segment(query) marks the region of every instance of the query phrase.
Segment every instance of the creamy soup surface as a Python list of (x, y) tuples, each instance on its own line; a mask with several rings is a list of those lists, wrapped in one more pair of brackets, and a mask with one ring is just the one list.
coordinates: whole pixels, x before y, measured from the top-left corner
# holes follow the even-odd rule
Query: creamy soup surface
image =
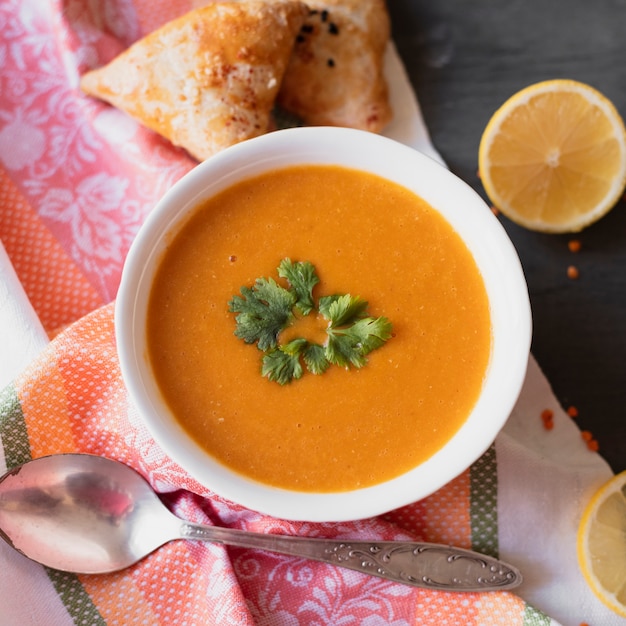
[[(492, 339), (489, 306), (484, 285), (475, 262), (463, 242), (438, 212), (410, 191), (371, 174), (334, 166), (312, 165), (278, 169), (234, 185), (199, 207), (174, 237), (163, 256), (150, 296), (147, 329), (149, 358), (162, 393), (177, 419), (198, 443), (223, 464), (262, 483), (300, 491), (335, 492), (378, 484), (410, 470), (437, 452), (463, 424), (478, 398), (489, 359)], [(368, 355), (368, 362), (362, 369), (331, 367), (320, 376), (305, 372), (302, 378), (282, 386), (260, 375), (262, 351), (235, 336), (235, 315), (227, 310), (230, 299), (261, 276), (279, 280), (276, 269), (283, 258), (313, 263), (320, 279), (313, 296), (351, 293), (368, 301), (368, 314), (387, 317), (393, 325), (393, 337)], [(296, 335), (320, 332), (312, 312), (309, 328), (291, 329)]]

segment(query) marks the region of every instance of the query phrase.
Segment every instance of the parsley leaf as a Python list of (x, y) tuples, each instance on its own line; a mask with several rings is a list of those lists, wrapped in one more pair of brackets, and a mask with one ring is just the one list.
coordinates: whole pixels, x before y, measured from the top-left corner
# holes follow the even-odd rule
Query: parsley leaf
[(229, 312), (237, 313), (235, 335), (248, 343), (256, 343), (264, 353), (261, 366), (261, 374), (271, 380), (283, 385), (302, 377), (304, 371), (303, 362), (309, 372), (322, 375), (332, 364), (347, 368), (351, 366), (359, 368), (366, 364), (368, 354), (385, 343), (391, 336), (392, 324), (386, 317), (373, 318), (367, 315), (368, 302), (359, 297), (346, 294), (320, 297), (317, 306), (319, 313), (329, 322), (326, 339), (323, 345), (311, 342), (304, 338), (296, 338), (283, 345), (279, 344), (279, 334), (296, 319), (294, 307), (303, 315), (308, 315), (315, 307), (313, 290), (319, 279), (311, 262), (293, 262), (288, 258), (284, 258), (278, 268), (278, 275), (287, 280), (290, 288), (284, 288), (271, 278), (258, 278), (252, 288), (241, 287), (241, 296), (234, 296), (228, 303)]
[(258, 278), (252, 288), (243, 286), (240, 290), (242, 296), (235, 296), (229, 301), (228, 306), (230, 312), (237, 313), (235, 335), (248, 343), (258, 342), (259, 349), (264, 351), (277, 346), (279, 333), (287, 324), (293, 316), (292, 309), (296, 301), (296, 294), (278, 285), (273, 279)]
[(296, 295), (297, 299), (295, 306), (300, 310), (303, 315), (308, 315), (314, 307), (314, 302), (312, 293), (314, 286), (320, 281), (315, 272), (314, 266), (309, 262), (299, 262), (293, 263), (289, 258), (285, 258), (281, 262), (278, 268), (278, 273), (281, 278), (286, 278), (289, 282)]
[(330, 321), (332, 327), (339, 327), (348, 324), (353, 323), (354, 320), (363, 315), (367, 307), (368, 303), (357, 296), (351, 296), (350, 294), (329, 296), (320, 298), (319, 305), (320, 314)]
[(303, 339), (296, 339), (283, 346), (277, 348), (266, 353), (263, 358), (261, 372), (263, 376), (267, 376), (269, 380), (278, 382), (279, 384), (283, 385), (294, 379), (298, 379), (303, 375), (303, 370), (300, 360), (300, 353), (303, 347), (307, 342)]
[(376, 318), (366, 317), (360, 319), (347, 327), (338, 328), (331, 326), (328, 330), (329, 339), (326, 348), (326, 356), (331, 363), (345, 367), (352, 365), (358, 368), (362, 367), (367, 362), (366, 355), (375, 349), (383, 345), (385, 341), (391, 337), (391, 324), (387, 318), (382, 317)]
[(303, 359), (309, 371), (314, 374), (321, 374), (326, 371), (331, 364), (327, 357), (325, 348), (320, 345), (311, 343), (310, 342), (302, 353)]

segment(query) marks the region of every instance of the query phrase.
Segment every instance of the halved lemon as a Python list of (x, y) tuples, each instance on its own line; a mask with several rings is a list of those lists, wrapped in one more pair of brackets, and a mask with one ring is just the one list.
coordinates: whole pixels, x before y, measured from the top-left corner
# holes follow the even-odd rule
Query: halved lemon
[(577, 546), (579, 565), (586, 580), (597, 597), (614, 611), (622, 616), (626, 616), (626, 471), (615, 476), (596, 492), (584, 510), (578, 531)]
[(556, 79), (533, 84), (515, 94), (496, 111), (485, 128), (479, 145), (479, 173), (486, 192), (494, 206), (510, 219), (520, 225), (538, 231), (559, 233), (580, 231), (607, 213), (623, 195), (626, 184), (626, 131), (623, 120), (613, 104), (594, 88), (574, 80)]

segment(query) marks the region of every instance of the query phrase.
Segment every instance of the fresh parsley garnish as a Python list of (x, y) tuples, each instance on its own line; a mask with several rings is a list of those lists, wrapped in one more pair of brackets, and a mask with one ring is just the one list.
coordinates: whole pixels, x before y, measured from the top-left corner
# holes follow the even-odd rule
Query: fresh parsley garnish
[(367, 315), (368, 302), (350, 294), (323, 296), (317, 302), (317, 311), (328, 323), (326, 330), (327, 337), (323, 344), (312, 342), (304, 338), (297, 338), (281, 345), (279, 339), (280, 333), (297, 319), (294, 309), (302, 316), (309, 315), (316, 307), (313, 289), (319, 280), (314, 267), (310, 262), (293, 262), (286, 257), (278, 267), (278, 275), (287, 281), (287, 287), (283, 287), (271, 278), (258, 278), (252, 288), (244, 286), (228, 303), (229, 312), (235, 313), (235, 335), (250, 344), (255, 343), (263, 353), (261, 373), (269, 379), (283, 385), (302, 377), (305, 365), (308, 371), (314, 374), (323, 374), (332, 364), (347, 368), (364, 366), (371, 351), (383, 345), (391, 336), (392, 325), (386, 317), (373, 318)]
[(229, 303), (229, 308), (231, 312), (237, 313), (235, 335), (242, 339), (247, 343), (258, 343), (259, 349), (264, 351), (269, 349), (276, 348), (279, 333), (291, 320), (293, 316), (292, 309), (297, 300), (296, 292), (280, 287), (273, 279), (258, 278), (252, 288), (246, 287), (241, 288), (241, 296), (234, 296)]
[(314, 287), (319, 281), (313, 265), (309, 262), (302, 262), (292, 263), (290, 259), (286, 257), (280, 264), (278, 268), (278, 273), (281, 278), (286, 278), (297, 297), (295, 305), (303, 315), (308, 315), (314, 307), (314, 302), (312, 292)]

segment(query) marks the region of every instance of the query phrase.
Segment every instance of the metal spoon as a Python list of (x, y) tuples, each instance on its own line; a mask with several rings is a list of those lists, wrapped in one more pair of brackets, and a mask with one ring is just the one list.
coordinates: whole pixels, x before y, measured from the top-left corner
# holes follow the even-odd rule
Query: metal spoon
[(323, 539), (255, 533), (186, 522), (173, 515), (165, 506), (142, 476), (124, 464), (98, 456), (81, 454), (60, 454), (40, 458), (16, 467), (0, 478), (0, 535), (13, 547), (31, 559), (53, 568), (78, 573), (106, 573), (129, 567), (167, 542), (177, 539), (191, 539), (265, 550), (321, 561), (414, 586), (466, 591), (510, 589), (520, 584), (523, 579), (517, 569), (493, 558), (467, 550), (435, 544), (392, 541), (353, 541), (345, 539)]

